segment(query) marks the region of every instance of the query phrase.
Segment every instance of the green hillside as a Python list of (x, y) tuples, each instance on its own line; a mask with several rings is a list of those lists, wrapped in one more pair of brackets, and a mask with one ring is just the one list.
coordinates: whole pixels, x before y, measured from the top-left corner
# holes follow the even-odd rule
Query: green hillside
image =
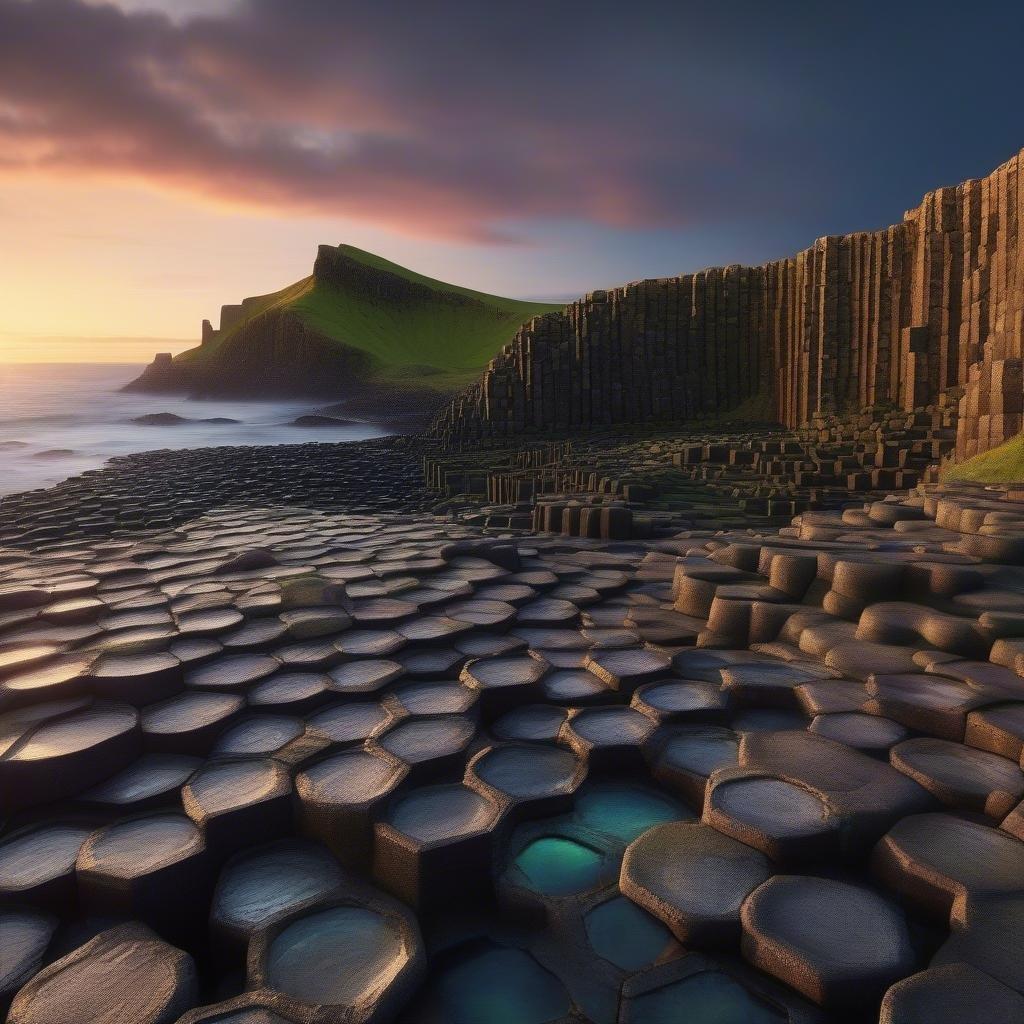
[(1011, 483), (1024, 482), (1024, 434), (1019, 434), (1006, 442), (963, 463), (951, 466), (943, 474), (942, 479), (948, 481), (969, 481), (981, 483)]
[(351, 246), (321, 247), (313, 274), (277, 292), (246, 300), (244, 317), (203, 346), (188, 351), (175, 359), (175, 365), (202, 378), (205, 370), (224, 370), (241, 347), (256, 344), (261, 327), (283, 315), (297, 318), (309, 329), (339, 345), (339, 350), (354, 349), (366, 354), (375, 366), (374, 376), (398, 379), (416, 377), (419, 384), (446, 387), (474, 376), (525, 321), (562, 306), (504, 298), (434, 280)]

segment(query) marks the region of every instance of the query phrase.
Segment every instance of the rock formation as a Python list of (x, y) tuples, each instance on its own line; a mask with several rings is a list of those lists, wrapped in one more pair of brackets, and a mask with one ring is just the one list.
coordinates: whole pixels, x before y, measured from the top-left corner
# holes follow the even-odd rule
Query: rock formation
[(246, 298), (242, 303), (222, 306), (218, 328), (203, 320), (200, 345), (173, 358), (161, 354), (128, 389), (143, 391), (185, 390), (207, 394), (236, 394), (255, 397), (290, 394), (343, 396), (372, 382), (400, 390), (415, 384), (428, 393), (425, 403), (432, 408), (430, 391), (447, 398), (462, 388), (525, 320), (559, 307), (493, 296), (427, 278), (351, 246), (320, 245), (311, 275), (273, 294)]
[(1024, 235), (1017, 222), (1024, 205), (1024, 151), (984, 178), (930, 192), (900, 223), (878, 231), (822, 238), (796, 256), (757, 267), (730, 266), (594, 292), (558, 312), (535, 318), (491, 361), (480, 380), (435, 418), (433, 434), (459, 441), (540, 432), (574, 431), (620, 423), (655, 423), (732, 416), (777, 421), (793, 429), (818, 416), (847, 415), (877, 404), (910, 410), (933, 403), (952, 388), (960, 399), (957, 454), (962, 459), (995, 446), (1022, 429), (1024, 330)]

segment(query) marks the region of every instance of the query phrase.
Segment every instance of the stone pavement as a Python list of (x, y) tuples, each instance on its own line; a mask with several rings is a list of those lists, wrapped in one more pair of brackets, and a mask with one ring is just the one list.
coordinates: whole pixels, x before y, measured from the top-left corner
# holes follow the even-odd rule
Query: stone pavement
[(671, 510), (643, 538), (490, 530), (456, 516), (366, 514), (285, 506), (216, 509), (155, 529), (113, 536), (25, 537), (0, 552), (0, 800), (0, 928), (9, 941), (0, 990), (14, 1024), (113, 1018), (117, 1006), (132, 1022), (535, 1021), (754, 1021), (1015, 1022), (1024, 1015), (1024, 771), (1024, 503), (1000, 491), (927, 486), (904, 497), (800, 514), (786, 525), (680, 527)]

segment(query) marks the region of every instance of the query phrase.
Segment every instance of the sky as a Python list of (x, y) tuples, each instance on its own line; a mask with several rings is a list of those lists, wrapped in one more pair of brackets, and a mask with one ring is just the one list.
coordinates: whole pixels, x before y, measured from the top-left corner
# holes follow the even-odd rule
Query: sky
[(1024, 147), (1019, 48), (1024, 32), (1024, 5), (1014, 2), (759, 2), (476, 0), (0, 0), (0, 360), (137, 361), (194, 343), (203, 316), (216, 320), (221, 304), (277, 289), (309, 273), (318, 243), (348, 242), (440, 279), (502, 294), (558, 300), (634, 279), (678, 274), (722, 263), (757, 263), (791, 254), (824, 234), (877, 228), (896, 221), (930, 189), (985, 174)]

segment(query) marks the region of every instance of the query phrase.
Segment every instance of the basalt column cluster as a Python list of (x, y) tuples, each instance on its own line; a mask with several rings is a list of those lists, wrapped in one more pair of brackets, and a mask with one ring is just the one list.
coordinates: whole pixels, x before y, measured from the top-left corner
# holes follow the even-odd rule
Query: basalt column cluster
[(850, 415), (870, 406), (888, 405), (910, 410), (935, 403), (944, 392), (962, 395), (957, 452), (962, 458), (990, 448), (1021, 430), (1024, 405), (1021, 364), (1024, 329), (1024, 268), (1017, 211), (1024, 206), (1024, 177), (1018, 174), (1022, 153), (985, 178), (932, 192), (898, 224), (879, 231), (822, 238), (794, 257), (753, 268), (732, 266), (591, 293), (557, 313), (534, 319), (491, 362), (480, 380), (438, 415), (431, 431), (455, 444), (528, 433), (549, 433), (628, 423), (663, 423), (724, 417), (772, 420), (794, 429), (821, 415)]

